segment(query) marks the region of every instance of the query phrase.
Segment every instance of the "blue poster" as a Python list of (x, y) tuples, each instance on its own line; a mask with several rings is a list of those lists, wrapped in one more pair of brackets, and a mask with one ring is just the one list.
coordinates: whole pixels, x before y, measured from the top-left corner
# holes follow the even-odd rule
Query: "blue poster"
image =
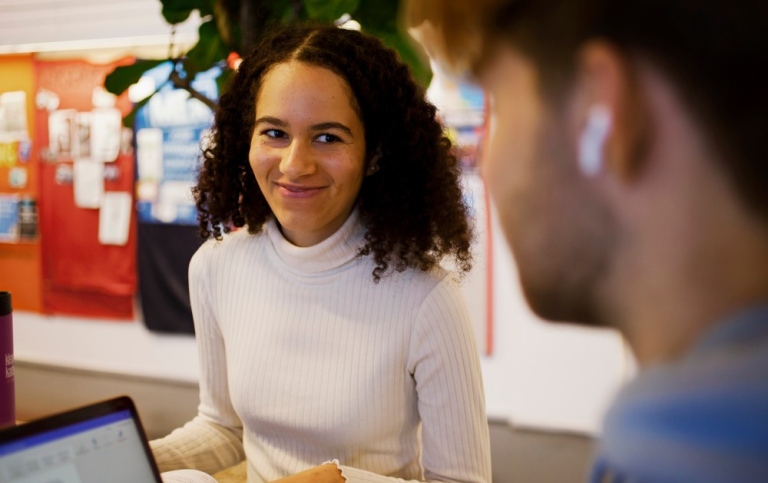
[(19, 198), (17, 195), (4, 195), (0, 194), (0, 242), (11, 243), (17, 243), (19, 240), (18, 208)]
[[(191, 97), (187, 91), (174, 88), (167, 80), (173, 65), (169, 62), (148, 71), (140, 82), (159, 86), (166, 83), (137, 114), (135, 123), (137, 171), (137, 190), (136, 194), (139, 220), (143, 222), (195, 225), (197, 213), (191, 191), (195, 183), (201, 159), (201, 144), (206, 138), (213, 123), (213, 111), (202, 102)], [(197, 75), (192, 85), (194, 89), (213, 100), (217, 99), (216, 78), (221, 71), (216, 68)]]

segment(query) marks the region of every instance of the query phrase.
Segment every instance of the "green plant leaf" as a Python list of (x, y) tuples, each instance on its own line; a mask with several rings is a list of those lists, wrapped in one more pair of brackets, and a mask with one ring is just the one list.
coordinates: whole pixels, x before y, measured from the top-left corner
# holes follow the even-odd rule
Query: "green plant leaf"
[(362, 26), (364, 30), (378, 31), (381, 30), (396, 30), (399, 11), (398, 2), (391, 0), (366, 0), (361, 3), (353, 16)]
[(162, 15), (169, 24), (175, 24), (183, 22), (188, 19), (192, 11), (196, 10), (200, 10), (200, 16), (204, 17), (213, 13), (213, 0), (160, 0), (162, 4)]
[(409, 35), (402, 32), (399, 30), (395, 29), (393, 30), (386, 30), (370, 31), (368, 32), (379, 37), (390, 47), (398, 51), (401, 58), (410, 68), (417, 82), (427, 89), (432, 77), (432, 73), (426, 55)]
[(203, 69), (199, 68), (195, 63), (191, 62), (187, 59), (182, 59), (180, 63), (181, 63), (180, 78), (187, 81), (192, 82), (198, 73), (203, 71)]
[(428, 57), (421, 46), (416, 43), (406, 32), (400, 17), (400, 2), (389, 0), (365, 0), (354, 15), (355, 19), (361, 23), (363, 31), (381, 38), (388, 46), (397, 50), (404, 62), (409, 65), (416, 80), (426, 88), (430, 82), (432, 74), (429, 65)]
[(129, 87), (139, 81), (139, 80), (145, 72), (166, 61), (164, 60), (137, 60), (134, 64), (116, 67), (113, 71), (106, 76), (104, 83), (106, 90), (116, 95), (119, 95), (126, 91)]
[(284, 0), (263, 0), (262, 5), (269, 9), (270, 15), (271, 18), (281, 23), (290, 23), (302, 20), (308, 18), (307, 10), (303, 2), (287, 2)]
[(221, 74), (216, 78), (218, 97), (219, 97), (228, 89), (230, 81), (234, 75), (234, 71), (228, 68), (227, 69), (223, 69)]
[(240, 3), (229, 0), (213, 0), (213, 17), (221, 37), (225, 44), (235, 49), (240, 45), (241, 37), (238, 12), (233, 11), (234, 5), (228, 5), (231, 3)]
[(134, 104), (132, 109), (123, 119), (123, 125), (132, 129), (134, 128), (135, 117), (140, 109), (148, 103), (151, 98), (155, 95), (156, 92), (142, 100)]
[(201, 24), (199, 30), (199, 38), (198, 42), (186, 55), (188, 62), (185, 62), (187, 73), (191, 78), (197, 72), (201, 72), (209, 69), (228, 56), (229, 50), (220, 35), (215, 22), (211, 20)]
[(359, 8), (360, 0), (302, 0), (309, 18), (319, 20), (332, 21), (337, 19), (345, 13), (353, 14)]
[(215, 4), (218, 0), (199, 0), (196, 2), (196, 6), (200, 13), (201, 18), (214, 14)]

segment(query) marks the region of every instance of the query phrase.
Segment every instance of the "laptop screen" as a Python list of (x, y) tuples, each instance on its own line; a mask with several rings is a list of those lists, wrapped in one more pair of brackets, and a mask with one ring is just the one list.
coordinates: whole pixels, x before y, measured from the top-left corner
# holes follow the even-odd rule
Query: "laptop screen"
[(0, 483), (102, 483), (106, 481), (118, 483), (159, 482), (159, 477), (133, 404), (125, 397), (99, 403), (4, 430), (0, 432)]

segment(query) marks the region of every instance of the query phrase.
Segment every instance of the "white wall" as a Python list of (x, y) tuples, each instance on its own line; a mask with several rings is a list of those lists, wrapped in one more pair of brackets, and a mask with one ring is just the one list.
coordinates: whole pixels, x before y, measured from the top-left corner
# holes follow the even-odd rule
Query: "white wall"
[(495, 324), (494, 353), (482, 359), (489, 416), (508, 419), (513, 425), (539, 429), (598, 434), (603, 414), (615, 392), (633, 373), (631, 358), (620, 336), (614, 330), (586, 328), (564, 324), (555, 324), (544, 322), (532, 313), (523, 298), (511, 254), (503, 238), (494, 209), (492, 221), (492, 234), (494, 242), (494, 314)]
[(152, 378), (176, 380), (196, 383), (199, 379), (199, 373), (196, 343), (193, 336), (151, 333), (141, 321), (119, 321), (60, 316), (47, 316), (35, 313), (15, 311), (13, 315), (14, 323), (14, 356), (17, 361), (51, 365), (61, 367)]

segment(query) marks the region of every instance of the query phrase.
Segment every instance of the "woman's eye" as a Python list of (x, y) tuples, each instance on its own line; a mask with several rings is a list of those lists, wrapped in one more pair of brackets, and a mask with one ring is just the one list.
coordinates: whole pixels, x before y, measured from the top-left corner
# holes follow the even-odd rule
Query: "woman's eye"
[(285, 133), (284, 132), (277, 129), (268, 129), (263, 131), (262, 130), (262, 134), (268, 136), (266, 137), (275, 138), (281, 138), (285, 137)]
[(315, 139), (318, 141), (322, 143), (331, 143), (335, 142), (340, 141), (340, 138), (334, 135), (330, 134), (321, 134)]

